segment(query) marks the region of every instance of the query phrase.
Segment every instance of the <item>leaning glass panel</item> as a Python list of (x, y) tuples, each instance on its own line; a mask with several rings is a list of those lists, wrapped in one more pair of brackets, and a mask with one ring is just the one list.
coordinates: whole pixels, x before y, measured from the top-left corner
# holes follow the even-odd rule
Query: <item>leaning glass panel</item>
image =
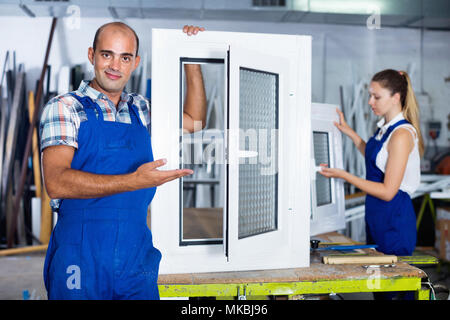
[[(325, 164), (330, 165), (329, 144), (329, 136), (328, 132), (313, 132), (314, 157), (316, 166), (318, 166), (321, 164)], [(316, 192), (317, 206), (320, 206), (332, 203), (331, 186), (331, 179), (327, 178), (316, 172)]]

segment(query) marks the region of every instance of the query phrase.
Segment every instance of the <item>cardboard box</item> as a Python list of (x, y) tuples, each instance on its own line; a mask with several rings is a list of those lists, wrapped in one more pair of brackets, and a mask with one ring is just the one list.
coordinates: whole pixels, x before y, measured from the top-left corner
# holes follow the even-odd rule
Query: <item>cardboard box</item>
[(450, 207), (436, 208), (436, 237), (435, 246), (438, 251), (440, 258), (447, 261), (450, 261)]

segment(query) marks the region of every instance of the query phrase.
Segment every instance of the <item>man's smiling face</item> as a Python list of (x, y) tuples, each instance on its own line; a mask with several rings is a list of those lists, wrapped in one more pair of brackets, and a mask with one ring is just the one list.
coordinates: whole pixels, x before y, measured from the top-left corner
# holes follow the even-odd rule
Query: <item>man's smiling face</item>
[(106, 93), (121, 93), (129, 79), (132, 73), (137, 67), (141, 57), (136, 56), (137, 46), (137, 42), (133, 32), (125, 27), (114, 25), (108, 25), (99, 34), (96, 45), (95, 52), (93, 48), (89, 48), (88, 55), (89, 60), (94, 65), (95, 76), (94, 80), (99, 87)]

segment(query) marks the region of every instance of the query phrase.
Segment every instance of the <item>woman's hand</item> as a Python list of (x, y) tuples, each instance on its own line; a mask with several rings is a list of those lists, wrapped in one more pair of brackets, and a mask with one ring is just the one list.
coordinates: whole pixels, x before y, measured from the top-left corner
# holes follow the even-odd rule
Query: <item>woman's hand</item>
[(354, 134), (354, 130), (349, 126), (345, 120), (343, 112), (336, 108), (339, 118), (339, 123), (335, 122), (334, 123), (334, 124), (341, 132), (350, 137)]
[(322, 175), (328, 178), (339, 178), (344, 179), (346, 172), (345, 170), (334, 168), (328, 168), (328, 165), (326, 164), (320, 164), (321, 170), (317, 172), (319, 172)]
[(366, 144), (364, 140), (349, 126), (345, 120), (344, 115), (338, 108), (336, 108), (339, 118), (339, 123), (335, 122), (334, 123), (334, 124), (340, 131), (346, 135), (352, 140), (356, 147), (364, 157), (365, 153), (365, 148)]

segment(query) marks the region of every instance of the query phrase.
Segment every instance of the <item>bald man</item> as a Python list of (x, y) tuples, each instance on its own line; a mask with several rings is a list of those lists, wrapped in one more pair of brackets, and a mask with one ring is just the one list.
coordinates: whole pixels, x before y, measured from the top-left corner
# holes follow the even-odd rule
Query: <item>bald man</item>
[[(93, 46), (88, 49), (88, 59), (94, 68), (95, 76), (91, 81), (82, 81), (78, 90), (56, 97), (49, 101), (43, 110), (40, 125), (43, 176), (53, 210), (58, 212), (58, 221), (52, 233), (44, 266), (44, 280), (49, 299), (159, 299), (157, 280), (161, 253), (153, 246), (152, 235), (146, 224), (147, 210), (158, 186), (169, 181), (191, 174), (192, 170), (157, 170), (166, 163), (164, 159), (154, 161), (151, 144), (150, 129), (150, 106), (148, 101), (140, 95), (124, 91), (127, 82), (139, 63), (139, 39), (134, 30), (124, 23), (116, 22), (101, 26), (95, 34)], [(206, 101), (202, 76), (199, 65), (186, 65), (187, 90), (184, 107), (183, 128), (190, 132), (194, 131), (194, 122), (205, 123)], [(186, 25), (182, 30), (189, 36), (205, 29)]]

